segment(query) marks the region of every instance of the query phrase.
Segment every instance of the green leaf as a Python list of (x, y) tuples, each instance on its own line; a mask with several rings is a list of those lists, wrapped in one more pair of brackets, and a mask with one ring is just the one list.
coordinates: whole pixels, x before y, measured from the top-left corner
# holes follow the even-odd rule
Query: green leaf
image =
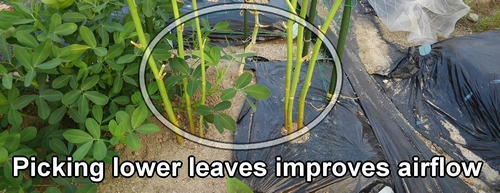
[(216, 128), (218, 132), (222, 134), (224, 130), (224, 127), (222, 119), (219, 115), (220, 114), (216, 114), (214, 118), (214, 119), (213, 123)]
[(129, 133), (126, 138), (126, 144), (132, 151), (136, 151), (140, 149), (141, 145), (141, 142), (139, 138), (136, 134), (132, 132), (133, 133)]
[(86, 19), (87, 19), (85, 15), (77, 12), (67, 12), (62, 15), (62, 20), (65, 22), (80, 22)]
[(45, 89), (47, 90), (40, 91), (40, 95), (39, 96), (47, 101), (52, 102), (54, 102), (62, 99), (63, 95), (60, 91), (51, 89)]
[(258, 84), (255, 84), (244, 88), (243, 91), (247, 94), (258, 100), (264, 100), (271, 96), (271, 91), (266, 87), (262, 85)]
[(7, 149), (4, 149), (6, 148), (0, 146), (0, 164), (2, 164), (9, 159), (8, 157), (8, 153)]
[(38, 108), (38, 115), (41, 119), (45, 120), (46, 119), (50, 116), (50, 107), (45, 100), (41, 99), (42, 98), (37, 98), (35, 101), (36, 104)]
[(10, 108), (8, 112), (8, 122), (11, 124), (15, 126), (20, 126), (22, 122), (22, 117), (20, 113), (16, 110), (12, 108)]
[[(60, 14), (56, 13), (54, 14), (53, 14), (50, 20), (49, 29), (50, 32), (53, 32), (57, 27), (61, 25), (62, 20)], [(48, 0), (44, 0), (46, 1)]]
[(92, 109), (92, 113), (93, 117), (97, 120), (97, 122), (101, 123), (103, 118), (103, 111), (102, 106), (97, 105), (93, 105)]
[(98, 75), (94, 75), (94, 76), (88, 78), (83, 81), (80, 86), (80, 89), (84, 91), (84, 90), (88, 90), (95, 86), (98, 82), (100, 78), (99, 77)]
[(32, 57), (32, 55), (25, 49), (16, 45), (14, 45), (14, 49), (13, 50), (15, 58), (27, 69), (30, 70), (34, 69), (34, 67), (30, 60)]
[(34, 101), (38, 96), (34, 95), (23, 95), (16, 99), (12, 105), (12, 108), (18, 110), (19, 110), (25, 107), (30, 103)]
[(70, 142), (75, 143), (82, 143), (86, 142), (91, 141), (93, 140), (92, 136), (85, 132), (81, 130), (75, 129), (67, 129), (63, 134), (64, 138)]
[(69, 116), (77, 123), (84, 123), (86, 117), (84, 117), (81, 115), (80, 114), (77, 110), (74, 109), (76, 108), (70, 108), (68, 109), (69, 113)]
[(118, 64), (123, 64), (130, 63), (137, 57), (133, 54), (126, 54), (128, 55), (124, 55), (118, 58), (119, 59), (115, 62)]
[(29, 32), (25, 31), (19, 31), (18, 33), (17, 31), (15, 36), (18, 41), (22, 44), (29, 47), (34, 48), (36, 48), (39, 44), (38, 42)]
[(253, 192), (250, 187), (241, 181), (236, 178), (227, 178), (226, 182), (228, 193), (253, 193)]
[(180, 72), (184, 75), (189, 75), (191, 71), (188, 65), (185, 60), (182, 59), (178, 57), (174, 57), (170, 62), (170, 66), (175, 70), (178, 72)]
[(233, 88), (229, 88), (224, 90), (223, 90), (221, 94), (221, 99), (224, 100), (230, 100), (235, 97), (235, 96), (237, 92), (237, 90)]
[(127, 76), (127, 75), (129, 76), (138, 74), (139, 70), (139, 63), (131, 63), (133, 64), (129, 64), (127, 68), (123, 71), (123, 75)]
[(85, 122), (85, 125), (90, 134), (96, 139), (99, 139), (101, 134), (100, 127), (100, 125), (92, 118), (87, 118)]
[(228, 31), (229, 26), (229, 22), (225, 21), (217, 23), (214, 27), (214, 30), (223, 31)]
[(73, 154), (73, 160), (77, 161), (78, 160), (82, 160), (87, 154), (91, 147), (93, 143), (93, 141), (88, 141), (77, 149)]
[(132, 115), (131, 120), (131, 124), (132, 128), (136, 128), (143, 124), (146, 119), (147, 119), (149, 112), (148, 108), (146, 107), (145, 103), (141, 103), (141, 105), (139, 105), (137, 109), (135, 109)]
[(57, 26), (55, 30), (54, 29), (54, 33), (59, 35), (66, 36), (74, 33), (78, 28), (78, 26), (74, 23), (64, 23), (64, 24)]
[(199, 114), (199, 115), (206, 116), (212, 113), (213, 112), (211, 108), (205, 105), (200, 105), (195, 108), (195, 112)]
[(107, 148), (103, 140), (101, 138), (94, 143), (94, 148), (93, 153), (94, 159), (99, 160), (101, 160), (105, 158), (107, 152)]
[(11, 54), (10, 47), (7, 42), (5, 34), (0, 33), (0, 51), (5, 58), (6, 60), (10, 62), (12, 58), (11, 59)]
[(12, 163), (7, 161), (7, 162), (4, 163), (3, 170), (4, 176), (11, 184), (18, 185), (22, 182), (23, 178), (22, 176), (23, 176), (21, 172), (20, 175), (20, 176), (16, 178), (13, 177), (13, 175), (9, 175), (9, 174), (13, 174), (13, 170)]
[(20, 135), (21, 134), (20, 140), (21, 142), (25, 142), (31, 140), (35, 138), (37, 133), (37, 129), (35, 127), (31, 126), (25, 128), (21, 131)]
[(145, 124), (135, 129), (135, 131), (139, 132), (143, 134), (149, 134), (157, 132), (161, 130), (157, 125), (150, 123), (146, 123), (148, 124)]
[(51, 52), (52, 43), (51, 41), (47, 39), (38, 46), (35, 49), (33, 54), (32, 63), (33, 63), (32, 66), (36, 66), (46, 60), (49, 55)]
[(68, 46), (68, 47), (71, 52), (71, 54), (66, 58), (65, 59), (71, 60), (75, 60), (79, 58), (82, 54), (90, 48), (88, 45), (72, 44)]
[(125, 123), (121, 123), (117, 125), (115, 129), (115, 134), (113, 135), (119, 137), (124, 135), (127, 130)]
[(210, 53), (211, 58), (213, 63), (215, 64), (213, 65), (217, 65), (219, 63), (220, 59), (221, 51), (220, 47), (216, 46), (215, 46), (211, 48)]
[(9, 104), (9, 100), (3, 95), (4, 94), (0, 92), (0, 106)]
[(62, 97), (62, 103), (68, 105), (73, 104), (81, 95), (82, 94), (80, 90), (72, 90), (68, 92)]
[(69, 154), (68, 149), (64, 143), (59, 139), (53, 139), (49, 141), (49, 146), (53, 152), (64, 155), (68, 155)]
[(7, 152), (13, 152), (17, 150), (20, 144), (20, 134), (18, 133), (14, 134), (11, 134), (6, 140), (3, 146), (9, 151)]
[(108, 102), (109, 98), (105, 95), (96, 91), (89, 91), (84, 94), (86, 97), (87, 98), (97, 105), (106, 105)]
[(9, 73), (9, 74), (4, 75), (2, 78), (2, 84), (5, 88), (10, 89), (12, 88), (13, 80), (13, 75)]
[(67, 85), (71, 77), (70, 75), (63, 75), (59, 76), (53, 80), (52, 85), (53, 88), (58, 89), (63, 87)]
[(107, 53), (107, 49), (104, 47), (97, 47), (94, 49), (94, 53), (98, 56), (102, 56), (100, 57), (106, 56)]
[(24, 86), (27, 87), (31, 86), (32, 82), (36, 75), (36, 72), (33, 70), (29, 70), (27, 74), (25, 75)]
[(199, 88), (202, 82), (199, 80), (193, 80), (188, 82), (187, 87), (186, 89), (189, 96), (194, 96), (196, 89)]
[(167, 78), (165, 82), (165, 88), (169, 89), (175, 85), (177, 83), (181, 82), (183, 78), (187, 77), (185, 76), (171, 76)]
[(215, 116), (215, 120), (213, 121), (218, 121), (222, 122), (222, 125), (228, 130), (232, 131), (236, 130), (236, 123), (234, 119), (228, 115), (227, 114), (219, 113)]
[(246, 86), (251, 82), (252, 78), (252, 74), (249, 72), (244, 72), (244, 73), (240, 75), (240, 77), (236, 80), (235, 87), (236, 89), (240, 89), (245, 87)]
[(148, 1), (143, 1), (143, 5), (142, 8), (143, 14), (147, 17), (152, 17), (153, 15), (153, 11), (155, 10), (157, 2), (155, 1), (157, 0), (146, 0)]
[(52, 112), (49, 118), (49, 124), (55, 124), (62, 120), (62, 119), (64, 116), (66, 112), (66, 107), (64, 106), (62, 106)]
[(80, 29), (80, 35), (85, 43), (91, 47), (91, 48), (95, 48), (97, 47), (97, 43), (95, 37), (93, 33), (89, 28), (85, 26), (81, 26)]
[(157, 60), (166, 60), (171, 57), (171, 53), (168, 50), (159, 48), (155, 48), (152, 52), (151, 54), (154, 59)]
[(118, 124), (119, 124), (123, 123), (127, 130), (128, 131), (132, 130), (132, 127), (130, 122), (130, 118), (129, 114), (128, 114), (124, 111), (118, 111), (116, 114), (116, 120)]
[(205, 30), (210, 30), (211, 28), (211, 27), (208, 20), (205, 18), (203, 18), (201, 19), (203, 28), (207, 29)]
[(122, 44), (115, 44), (111, 46), (108, 51), (105, 57), (107, 59), (112, 59), (116, 57), (121, 55), (123, 53), (124, 47)]
[(36, 68), (44, 70), (53, 69), (57, 67), (57, 66), (61, 64), (61, 60), (59, 58), (55, 58), (51, 60), (43, 63), (36, 66)]
[[(50, 186), (52, 187), (48, 187), (46, 191), (46, 193), (62, 193), (61, 190), (57, 189), (59, 188), (54, 187)], [(42, 2), (44, 1), (48, 1), (46, 0), (42, 0)]]
[(111, 33), (115, 31), (123, 31), (124, 29), (122, 25), (116, 22), (108, 22), (103, 24), (103, 28), (107, 31)]
[(75, 192), (77, 193), (96, 193), (98, 189), (96, 184), (89, 184), (87, 185), (86, 185), (78, 189), (79, 190)]
[(224, 101), (220, 103), (213, 107), (213, 111), (220, 111), (225, 110), (230, 108), (232, 104), (231, 103), (230, 101)]

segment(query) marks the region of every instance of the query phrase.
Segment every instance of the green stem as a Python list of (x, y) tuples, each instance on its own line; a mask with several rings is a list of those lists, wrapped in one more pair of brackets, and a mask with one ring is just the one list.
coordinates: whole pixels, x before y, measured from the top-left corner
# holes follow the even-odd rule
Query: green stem
[[(303, 40), (304, 30), (304, 26), (300, 25), (298, 26), (297, 45), (296, 62), (295, 66), (293, 79), (291, 85), (289, 99), (290, 97), (290, 101), (288, 103), (288, 115), (289, 125), (288, 134), (290, 134), (293, 127), (292, 128), (293, 122), (291, 125), (290, 123), (292, 119), (293, 113), (293, 108), (295, 95), (297, 88), (301, 70), (302, 62), (303, 64), (302, 54), (304, 41)], [(302, 6), (305, 8), (300, 10), (300, 17), (304, 19), (307, 13), (308, 1), (303, 1), (303, 2)]]
[[(255, 23), (253, 33), (252, 31), (252, 35), (250, 43), (247, 45), (246, 46), (244, 50), (245, 53), (250, 52), (251, 48), (256, 44), (256, 41), (259, 29), (261, 27), (259, 20), (259, 12), (254, 8), (256, 7), (252, 5), (253, 9), (251, 12), (254, 16)], [(239, 71), (240, 74), (242, 74), (244, 68), (245, 62), (245, 57), (242, 57), (241, 59), (241, 63)], [(253, 4), (253, 0), (251, 0), (248, 2)]]
[[(309, 16), (307, 20), (309, 23), (313, 24), (314, 22), (315, 17), (317, 13), (317, 0), (312, 0), (311, 3), (311, 5), (309, 11)], [(303, 53), (302, 52), (302, 57), (305, 57), (308, 53), (308, 51), (310, 44), (312, 33), (312, 31), (308, 30), (305, 33)]]
[[(204, 40), (203, 42), (200, 26), (197, 9), (197, 4), (196, 0), (192, 0), (192, 4), (195, 16), (196, 34), (200, 50), (201, 70), (202, 87), (201, 90), (202, 94), (201, 99), (201, 105), (205, 105), (206, 97), (206, 75), (205, 68), (204, 47)], [(199, 136), (203, 138), (204, 136), (203, 131), (204, 127), (203, 120), (204, 116), (200, 115), (199, 126)]]
[[(288, 107), (288, 105), (290, 101), (290, 87), (291, 87), (290, 83), (292, 74), (293, 64), (293, 24), (293, 20), (289, 19), (287, 22), (286, 32), (287, 34), (287, 62), (285, 82), (284, 105), (285, 128), (286, 128), (288, 133), (289, 133), (293, 132), (292, 125), (292, 114), (289, 114)], [(291, 16), (296, 15), (296, 10), (295, 12), (297, 1), (298, 0), (292, 0), (291, 4), (289, 0), (285, 1), (288, 3), (290, 10), (293, 14), (291, 14)]]
[(40, 120), (42, 118), (38, 117), (29, 115), (19, 112), (21, 115), (21, 116), (34, 119)]
[[(162, 75), (160, 75), (156, 63), (153, 58), (149, 56), (148, 63), (156, 80), (161, 97), (164, 104), (163, 105), (168, 117), (173, 124), (178, 127), (179, 126), (178, 121), (175, 115), (164, 84)], [(137, 11), (135, 1), (133, 0), (127, 0), (127, 4), (129, 5), (129, 9), (136, 29), (140, 43), (141, 49), (143, 52), (146, 51), (148, 43), (146, 40), (139, 15)], [(183, 144), (184, 140), (181, 135), (176, 135), (179, 144)]]
[[(342, 20), (337, 48), (338, 56), (341, 61), (342, 59), (343, 53), (346, 39), (349, 28), (352, 6), (352, 0), (346, 0), (346, 4), (345, 4), (343, 13)], [(331, 82), (330, 80), (329, 91), (329, 96), (333, 95), (336, 83), (336, 79), (337, 79), (335, 71), (332, 71)]]
[(247, 10), (243, 10), (244, 18), (244, 24), (243, 33), (244, 47), (247, 47), (248, 43), (247, 41), (248, 35), (248, 12)]
[[(187, 88), (188, 80), (187, 77), (182, 79), (183, 83), (184, 95), (186, 104), (186, 108), (188, 116), (189, 125), (191, 134), (195, 135), (195, 129), (193, 116), (192, 109), (191, 98), (188, 93)], [(185, 59), (183, 39), (183, 26), (177, 28), (177, 33), (178, 49), (179, 57), (184, 60)], [(176, 20), (176, 22), (180, 22), (177, 20), (180, 16), (177, 2), (176, 0), (172, 0), (173, 11), (174, 13), (174, 17)], [(179, 23), (175, 23), (177, 24), (178, 27)]]
[[(298, 119), (297, 123), (298, 128), (302, 128), (304, 126), (303, 122), (304, 112), (305, 101), (308, 90), (310, 86), (313, 73), (316, 61), (317, 58), (322, 44), (322, 40), (323, 39), (319, 38), (318, 39), (315, 44), (314, 50), (313, 50), (305, 80), (304, 81), (304, 85), (299, 100)], [(326, 19), (324, 23), (321, 27), (321, 31), (324, 33), (326, 32), (337, 11), (340, 6), (342, 2), (341, 0), (336, 0)], [(336, 73), (335, 72), (335, 68), (334, 67), (334, 71), (332, 74)], [(320, 37), (324, 35), (320, 34)]]

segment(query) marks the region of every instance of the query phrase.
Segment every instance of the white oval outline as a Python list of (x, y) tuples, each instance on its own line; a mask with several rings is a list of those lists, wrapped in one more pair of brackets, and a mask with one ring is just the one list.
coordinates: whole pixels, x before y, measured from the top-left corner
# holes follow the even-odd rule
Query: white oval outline
[(320, 114), (312, 121), (301, 129), (289, 135), (279, 138), (267, 141), (244, 144), (240, 144), (224, 142), (220, 142), (207, 139), (204, 139), (185, 131), (174, 125), (163, 116), (156, 108), (150, 99), (145, 84), (145, 70), (147, 65), (147, 61), (150, 56), (152, 51), (161, 39), (169, 32), (177, 27), (176, 23), (181, 24), (195, 17), (195, 12), (191, 12), (181, 16), (178, 20), (167, 25), (161, 32), (157, 34), (148, 46), (144, 54), (140, 64), (139, 73), (140, 90), (147, 106), (158, 119), (173, 132), (193, 142), (203, 145), (216, 148), (232, 150), (246, 150), (266, 148), (281, 144), (295, 139), (308, 132), (320, 122), (332, 109), (338, 98), (342, 83), (342, 73), (341, 64), (335, 49), (330, 40), (316, 27), (310, 23), (296, 15), (290, 12), (267, 5), (242, 3), (232, 3), (210, 6), (199, 9), (197, 15), (200, 16), (221, 11), (250, 9), (250, 5), (255, 10), (278, 15), (292, 20), (304, 26), (318, 36), (326, 46), (334, 58), (335, 66), (337, 74), (337, 78), (336, 87), (332, 97), (328, 104)]

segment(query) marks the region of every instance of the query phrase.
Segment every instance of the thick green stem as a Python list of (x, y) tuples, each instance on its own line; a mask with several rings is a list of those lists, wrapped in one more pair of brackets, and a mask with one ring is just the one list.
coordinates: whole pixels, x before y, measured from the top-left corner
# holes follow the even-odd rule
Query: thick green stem
[[(346, 4), (345, 4), (343, 13), (342, 20), (339, 37), (337, 48), (337, 51), (339, 59), (342, 60), (343, 53), (346, 39), (349, 28), (352, 6), (352, 0), (346, 0)], [(336, 83), (336, 72), (332, 70), (332, 74), (329, 89), (329, 96), (333, 95)]]
[[(195, 135), (196, 134), (192, 110), (191, 98), (188, 93), (187, 88), (188, 80), (187, 77), (182, 79), (183, 82), (184, 96), (186, 104), (186, 108), (188, 116), (188, 120), (191, 134)], [(183, 26), (175, 28), (177, 29), (177, 33), (178, 49), (179, 56), (181, 59), (185, 59), (183, 39)], [(177, 20), (180, 16), (178, 6), (176, 0), (172, 0), (173, 11), (174, 13), (174, 17), (176, 20), (176, 22), (180, 22)], [(178, 25), (176, 26), (179, 26), (179, 23), (175, 23)]]
[[(192, 0), (193, 11), (194, 11), (195, 16), (196, 34), (200, 50), (201, 70), (202, 87), (201, 90), (202, 93), (201, 98), (201, 105), (205, 105), (206, 97), (206, 75), (205, 68), (204, 47), (204, 43), (201, 32), (197, 9), (197, 4), (196, 0)], [(204, 136), (203, 132), (204, 126), (203, 120), (204, 116), (200, 115), (199, 126), (199, 136), (203, 138)]]
[(248, 12), (247, 10), (243, 10), (244, 18), (243, 36), (244, 43), (244, 47), (247, 47), (248, 43), (247, 41), (248, 35)]
[[(311, 83), (313, 73), (315, 65), (322, 43), (321, 34), (317, 41), (316, 41), (314, 49), (312, 53), (311, 59), (309, 63), (308, 69), (305, 80), (304, 81), (304, 85), (299, 100), (298, 119), (297, 123), (298, 128), (302, 128), (304, 125), (303, 121), (304, 113), (304, 109), (306, 96)], [(325, 34), (327, 30), (336, 13), (342, 2), (341, 0), (336, 0), (329, 13), (324, 23), (321, 27), (321, 31)], [(332, 73), (335, 73), (335, 69), (334, 67), (334, 72)]]
[[(159, 71), (153, 57), (148, 57), (148, 63), (156, 80), (161, 98), (162, 98), (164, 108), (166, 112), (169, 119), (174, 125), (179, 126), (178, 121), (175, 115), (164, 84), (163, 80), (163, 76), (159, 74)], [(139, 38), (141, 50), (144, 52), (147, 49), (148, 43), (146, 40), (143, 29), (141, 25), (141, 21), (137, 11), (135, 1), (133, 0), (127, 0), (128, 5), (129, 3), (129, 8), (136, 30)], [(183, 144), (184, 140), (181, 135), (176, 135), (179, 144)]]
[[(289, 125), (288, 134), (290, 134), (292, 129), (293, 129), (293, 122), (291, 125), (290, 122), (292, 120), (293, 112), (293, 108), (295, 95), (297, 88), (301, 70), (302, 62), (303, 64), (302, 54), (304, 41), (303, 40), (304, 30), (304, 26), (300, 25), (298, 26), (297, 45), (296, 62), (294, 72), (294, 74), (290, 89), (290, 94), (289, 96), (290, 100), (288, 103), (288, 113)], [(306, 17), (308, 4), (309, 1), (303, 1), (303, 2), (302, 6), (305, 8), (300, 10), (300, 17), (304, 19)]]
[[(313, 24), (314, 22), (315, 17), (317, 13), (317, 0), (312, 0), (311, 3), (311, 5), (309, 11), (309, 16), (307, 20), (309, 23)], [(312, 31), (308, 30), (305, 33), (303, 53), (302, 52), (302, 57), (305, 57), (308, 53), (308, 51), (310, 44), (312, 33)]]
[[(288, 107), (288, 105), (290, 101), (290, 94), (291, 80), (293, 65), (293, 24), (293, 20), (289, 19), (287, 22), (286, 30), (287, 36), (287, 62), (285, 82), (284, 105), (285, 128), (286, 128), (288, 133), (294, 132), (293, 131), (292, 124), (292, 114), (289, 114)], [(290, 15), (292, 16), (296, 15), (296, 10), (295, 12), (297, 1), (298, 0), (292, 0), (292, 2), (290, 2), (289, 0), (285, 1), (288, 3), (290, 10), (293, 14)]]

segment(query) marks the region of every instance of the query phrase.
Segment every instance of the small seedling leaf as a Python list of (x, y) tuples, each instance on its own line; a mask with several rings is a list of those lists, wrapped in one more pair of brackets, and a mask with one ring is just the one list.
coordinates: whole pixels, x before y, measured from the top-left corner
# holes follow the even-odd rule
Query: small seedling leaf
[(211, 108), (205, 105), (200, 105), (195, 108), (195, 112), (199, 114), (200, 115), (205, 116), (209, 115), (213, 112), (212, 109), (209, 109)]
[(240, 76), (237, 80), (235, 84), (235, 88), (238, 89), (244, 88), (245, 87), (251, 82), (252, 78), (252, 74), (249, 72), (244, 72), (244, 73), (240, 75)]
[(214, 26), (214, 30), (220, 31), (231, 31), (229, 30), (228, 30), (229, 24), (229, 22), (225, 21), (223, 21), (218, 23)]
[(244, 88), (243, 90), (245, 93), (258, 100), (264, 100), (271, 96), (271, 91), (266, 87), (264, 85), (256, 84)]
[(81, 130), (75, 129), (67, 129), (63, 134), (64, 138), (70, 142), (75, 143), (82, 143), (90, 141), (93, 139), (91, 135)]
[(235, 56), (239, 58), (244, 57), (249, 57), (256, 56), (256, 54), (254, 53), (240, 53), (242, 54), (238, 54)]

